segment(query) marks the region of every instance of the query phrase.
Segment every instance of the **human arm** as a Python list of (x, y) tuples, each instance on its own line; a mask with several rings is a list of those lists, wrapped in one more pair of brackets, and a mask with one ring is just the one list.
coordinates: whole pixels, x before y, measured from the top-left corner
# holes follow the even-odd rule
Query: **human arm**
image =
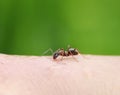
[[(120, 56), (101, 56), (89, 55), (85, 55), (84, 59), (83, 57), (79, 55), (77, 56), (64, 58), (63, 60), (53, 60), (51, 56), (48, 57), (46, 56), (41, 57), (37, 56), (27, 56), (7, 55), (1, 54), (0, 57), (0, 95), (120, 95), (120, 75), (119, 77), (120, 69)], [(78, 60), (78, 61), (74, 60), (74, 58)]]

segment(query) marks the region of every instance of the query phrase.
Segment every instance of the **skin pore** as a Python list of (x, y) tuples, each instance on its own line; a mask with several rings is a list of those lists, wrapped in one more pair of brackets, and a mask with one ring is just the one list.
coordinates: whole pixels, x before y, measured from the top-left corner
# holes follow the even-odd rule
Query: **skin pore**
[(53, 60), (51, 56), (26, 56), (10, 55), (0, 54), (0, 95), (120, 95), (120, 74), (119, 76), (120, 70), (120, 56), (104, 56), (88, 55), (84, 55), (84, 58), (80, 55), (65, 57), (61, 60), (60, 56), (57, 60)]

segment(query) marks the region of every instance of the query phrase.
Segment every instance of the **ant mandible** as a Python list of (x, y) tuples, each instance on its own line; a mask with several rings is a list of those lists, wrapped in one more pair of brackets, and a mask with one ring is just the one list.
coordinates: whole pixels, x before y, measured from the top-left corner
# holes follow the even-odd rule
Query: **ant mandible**
[(62, 56), (62, 57), (66, 56), (66, 57), (80, 54), (78, 50), (76, 48), (72, 48), (69, 46), (67, 50), (62, 49), (64, 48), (59, 49), (53, 54), (53, 58), (54, 60), (57, 59), (58, 56)]

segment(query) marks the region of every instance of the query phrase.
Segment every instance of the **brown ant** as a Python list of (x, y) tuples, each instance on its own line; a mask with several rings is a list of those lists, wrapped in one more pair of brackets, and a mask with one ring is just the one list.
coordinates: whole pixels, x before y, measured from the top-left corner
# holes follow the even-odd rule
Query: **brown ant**
[(65, 50), (62, 48), (57, 50), (53, 55), (53, 59), (55, 59), (59, 56), (65, 57), (64, 56), (68, 57), (69, 56), (78, 55), (79, 53), (79, 51), (75, 48), (68, 47), (68, 48), (69, 49)]
[(73, 48), (71, 48), (68, 44), (68, 49), (66, 50), (62, 49), (64, 48), (59, 49), (54, 53), (52, 52), (54, 51), (50, 48), (42, 54), (45, 54), (49, 51), (51, 51), (53, 54), (53, 58), (54, 60), (58, 58), (60, 56), (62, 56), (63, 59), (64, 55), (66, 57), (71, 56), (76, 60), (73, 56), (76, 55), (80, 54), (81, 53), (77, 50), (79, 49)]

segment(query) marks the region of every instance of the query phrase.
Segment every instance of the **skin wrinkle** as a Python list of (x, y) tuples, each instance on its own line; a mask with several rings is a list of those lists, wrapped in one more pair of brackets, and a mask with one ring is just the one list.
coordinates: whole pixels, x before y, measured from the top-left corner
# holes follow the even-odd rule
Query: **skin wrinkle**
[(0, 62), (2, 62), (5, 64), (0, 64), (0, 95), (57, 95), (86, 95), (120, 95), (120, 85), (119, 81), (120, 79), (119, 75), (120, 69), (120, 57), (118, 56), (101, 56), (89, 55), (85, 55), (85, 59), (79, 56), (73, 56), (79, 61), (77, 62), (71, 57), (64, 57), (62, 61), (58, 59), (57, 61), (54, 61), (51, 56), (46, 57), (30, 56), (16, 56), (0, 54)]

